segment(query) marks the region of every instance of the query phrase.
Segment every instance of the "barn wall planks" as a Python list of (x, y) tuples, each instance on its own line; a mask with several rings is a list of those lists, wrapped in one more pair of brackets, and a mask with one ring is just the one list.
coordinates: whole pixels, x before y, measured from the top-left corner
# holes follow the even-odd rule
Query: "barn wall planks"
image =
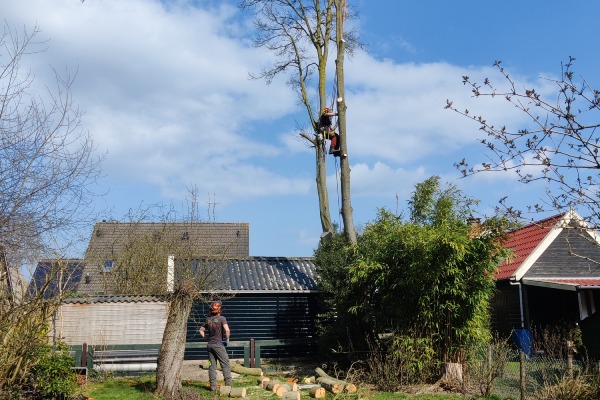
[(79, 345), (85, 342), (90, 345), (157, 344), (161, 342), (167, 315), (167, 306), (165, 302), (105, 302), (103, 303), (69, 303), (61, 305), (52, 322), (52, 328), (49, 334), (51, 338), (61, 338), (66, 344)]

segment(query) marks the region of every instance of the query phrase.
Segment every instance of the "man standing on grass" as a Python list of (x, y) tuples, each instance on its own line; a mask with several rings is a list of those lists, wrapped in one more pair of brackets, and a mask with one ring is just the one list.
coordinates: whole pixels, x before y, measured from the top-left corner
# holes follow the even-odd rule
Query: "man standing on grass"
[(220, 314), (222, 309), (221, 303), (217, 301), (212, 301), (209, 307), (210, 311), (210, 315), (207, 319), (204, 325), (200, 326), (199, 333), (204, 339), (208, 333), (207, 345), (209, 364), (209, 378), (211, 391), (218, 391), (217, 380), (217, 359), (221, 365), (226, 387), (232, 385), (231, 368), (230, 363), (226, 349), (230, 336), (230, 330), (226, 318)]

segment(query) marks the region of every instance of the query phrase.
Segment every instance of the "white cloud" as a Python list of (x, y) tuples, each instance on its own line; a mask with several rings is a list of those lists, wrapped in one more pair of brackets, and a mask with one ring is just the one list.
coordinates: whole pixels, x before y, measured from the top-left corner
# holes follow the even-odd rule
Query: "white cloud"
[[(32, 26), (37, 22), (42, 28), (41, 38), (50, 38), (48, 53), (30, 56), (31, 67), (43, 83), (50, 82), (47, 65), (79, 71), (73, 94), (85, 112), (84, 125), (94, 136), (100, 151), (109, 150), (104, 172), (122, 180), (152, 184), (163, 197), (183, 196), (189, 183), (198, 185), (200, 193), (217, 193), (223, 203), (280, 194), (306, 195), (314, 192), (314, 179), (301, 176), (290, 167), (289, 155), (303, 157), (300, 162), (314, 164), (312, 152), (293, 130), (296, 124), (292, 117), (304, 114), (283, 77), (270, 85), (248, 78), (249, 71), (257, 72), (273, 58), (268, 52), (250, 47), (248, 20), (241, 19), (236, 8), (225, 3), (206, 9), (183, 0), (167, 5), (149, 0), (111, 1), (87, 0), (83, 3), (73, 0), (29, 0), (26, 7), (22, 2), (0, 5), (0, 10), (12, 26)], [(469, 90), (461, 82), (462, 74), (482, 78), (492, 72), (490, 67), (459, 67), (445, 63), (415, 64), (397, 64), (390, 60), (379, 60), (365, 53), (358, 53), (346, 62), (346, 100), (348, 107), (348, 143), (352, 163), (352, 193), (357, 196), (392, 196), (399, 192), (409, 195), (416, 183), (434, 174), (443, 174), (448, 167), (439, 167), (437, 160), (472, 144), (480, 133), (477, 124), (444, 108), (447, 99), (475, 110), (491, 119), (516, 124), (523, 122), (523, 116), (499, 99), (471, 99)], [(331, 193), (335, 192), (335, 180), (331, 177), (329, 182)]]

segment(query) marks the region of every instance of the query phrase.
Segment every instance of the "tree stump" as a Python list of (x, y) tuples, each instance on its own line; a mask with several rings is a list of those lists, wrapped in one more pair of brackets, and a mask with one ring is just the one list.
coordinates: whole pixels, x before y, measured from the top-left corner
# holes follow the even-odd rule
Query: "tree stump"
[(443, 380), (450, 385), (458, 387), (462, 387), (464, 382), (463, 373), (463, 369), (462, 364), (458, 363), (445, 363), (445, 369), (444, 376)]

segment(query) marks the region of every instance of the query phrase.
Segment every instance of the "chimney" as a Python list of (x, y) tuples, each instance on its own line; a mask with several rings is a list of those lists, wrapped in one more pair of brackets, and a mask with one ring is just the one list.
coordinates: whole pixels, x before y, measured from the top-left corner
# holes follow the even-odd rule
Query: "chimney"
[(481, 219), (475, 217), (471, 214), (469, 218), (468, 217), (467, 222), (471, 227), (471, 229), (468, 236), (472, 238), (478, 236), (481, 232)]

